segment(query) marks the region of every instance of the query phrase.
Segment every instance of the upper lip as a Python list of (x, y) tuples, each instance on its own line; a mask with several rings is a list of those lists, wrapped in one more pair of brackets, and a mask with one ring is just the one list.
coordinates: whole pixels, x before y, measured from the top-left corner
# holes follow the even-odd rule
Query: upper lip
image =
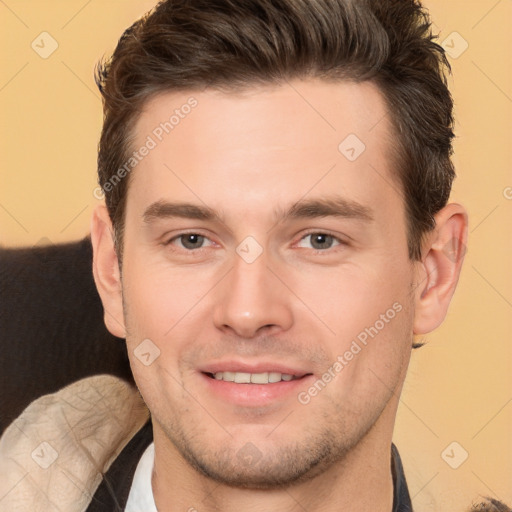
[(231, 361), (221, 361), (204, 365), (200, 371), (213, 374), (220, 372), (249, 373), (253, 374), (269, 372), (273, 372), (292, 375), (296, 377), (302, 377), (311, 373), (299, 365), (295, 366), (291, 366), (273, 362), (265, 362), (261, 361), (252, 363), (239, 361), (229, 360)]

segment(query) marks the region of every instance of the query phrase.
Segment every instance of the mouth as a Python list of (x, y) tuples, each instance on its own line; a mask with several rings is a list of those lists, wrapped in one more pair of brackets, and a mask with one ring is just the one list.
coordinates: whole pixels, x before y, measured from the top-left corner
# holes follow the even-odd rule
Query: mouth
[(288, 373), (284, 373), (273, 371), (255, 373), (228, 371), (220, 371), (215, 373), (205, 372), (205, 374), (212, 379), (219, 381), (229, 382), (239, 384), (254, 384), (265, 385), (301, 379), (312, 374), (304, 374), (296, 375)]
[(219, 400), (224, 404), (229, 404), (243, 407), (247, 409), (268, 406), (284, 406), (285, 401), (293, 400), (301, 390), (311, 384), (314, 379), (313, 373), (309, 372), (301, 365), (292, 366), (269, 362), (252, 363), (239, 361), (225, 361), (210, 364), (200, 369), (199, 373), (205, 386), (204, 390), (205, 396), (211, 396), (214, 400)]
[(288, 402), (293, 401), (301, 390), (312, 384), (315, 378), (310, 371), (310, 362), (281, 363), (276, 361), (230, 359), (232, 360), (215, 361), (209, 362), (198, 369), (204, 386), (204, 397), (208, 396), (224, 405), (232, 405), (242, 407), (246, 410), (253, 408), (267, 407), (282, 407)]

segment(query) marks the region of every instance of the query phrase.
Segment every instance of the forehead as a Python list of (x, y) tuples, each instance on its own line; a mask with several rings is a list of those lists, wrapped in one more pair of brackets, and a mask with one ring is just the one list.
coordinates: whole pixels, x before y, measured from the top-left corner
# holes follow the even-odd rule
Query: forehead
[(345, 187), (352, 196), (361, 195), (369, 186), (375, 189), (372, 200), (377, 199), (378, 189), (392, 189), (383, 192), (396, 194), (399, 188), (392, 163), (393, 134), (384, 99), (375, 84), (346, 82), (329, 83), (318, 80), (297, 80), (273, 86), (257, 86), (236, 92), (223, 92), (215, 90), (167, 92), (158, 95), (147, 102), (135, 126), (133, 148), (152, 147), (137, 164), (131, 176), (130, 194), (145, 195), (145, 203), (157, 200), (159, 195), (187, 195), (188, 199), (201, 200), (211, 205), (216, 199), (225, 204), (235, 195), (246, 198), (245, 206), (260, 204), (264, 201), (283, 204), (289, 198), (297, 199), (314, 189), (321, 194), (335, 190), (342, 194)]
[[(391, 135), (390, 121), (384, 99), (378, 87), (371, 82), (358, 83), (346, 81), (328, 82), (316, 79), (290, 81), (277, 85), (248, 86), (241, 90), (225, 92), (214, 89), (168, 92), (158, 94), (147, 101), (136, 123), (134, 132), (139, 142), (143, 142), (140, 137), (153, 133), (157, 140), (171, 134), (177, 145), (189, 138), (188, 127), (200, 137), (209, 139), (216, 138), (216, 142), (222, 142), (221, 149), (251, 131), (260, 131), (260, 136), (266, 132), (276, 139), (276, 130), (280, 130), (278, 142), (305, 142), (317, 134), (325, 138), (326, 142), (339, 141), (351, 130), (364, 142), (373, 143), (384, 135)], [(300, 117), (302, 122), (294, 126), (288, 122)], [(216, 126), (217, 130), (210, 133), (211, 126)], [(252, 145), (262, 139), (256, 139)]]

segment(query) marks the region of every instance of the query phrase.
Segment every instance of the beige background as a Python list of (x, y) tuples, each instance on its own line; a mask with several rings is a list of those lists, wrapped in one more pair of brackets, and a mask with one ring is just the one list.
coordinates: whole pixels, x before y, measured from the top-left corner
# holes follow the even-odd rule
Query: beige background
[[(457, 134), (454, 159), (458, 174), (452, 198), (466, 206), (470, 215), (470, 237), (465, 266), (452, 308), (443, 326), (424, 340), (429, 344), (414, 353), (398, 416), (395, 439), (403, 458), (415, 510), (448, 512), (462, 510), (481, 494), (493, 496), (512, 503), (512, 274), (510, 265), (512, 222), (512, 138), (512, 2), (508, 0), (429, 0), (424, 3), (429, 8), (441, 40), (451, 47), (453, 72), (450, 86), (456, 102)], [(97, 201), (91, 193), (95, 187), (96, 148), (101, 127), (101, 103), (91, 75), (99, 56), (111, 53), (120, 34), (133, 20), (155, 4), (152, 0), (64, 1), (8, 0), (0, 2), (0, 34), (2, 45), (2, 67), (0, 77), (1, 132), (0, 137), (0, 243), (5, 246), (56, 243), (80, 238), (88, 233), (90, 214)], [(30, 45), (45, 30), (59, 43), (56, 51), (44, 60)], [(470, 455), (456, 470), (447, 465), (460, 463), (464, 450)], [(443, 459), (443, 451), (454, 441), (459, 445), (449, 447)], [(45, 38), (45, 49), (50, 48), (50, 40)]]

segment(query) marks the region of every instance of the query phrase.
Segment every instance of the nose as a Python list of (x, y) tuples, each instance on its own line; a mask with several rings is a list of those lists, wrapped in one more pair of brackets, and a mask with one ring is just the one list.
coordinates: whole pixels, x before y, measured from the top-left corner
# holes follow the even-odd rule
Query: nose
[(276, 277), (277, 271), (269, 268), (269, 261), (264, 251), (254, 262), (248, 263), (242, 258), (235, 254), (233, 267), (221, 284), (217, 292), (214, 319), (215, 326), (227, 334), (235, 334), (239, 337), (250, 338), (263, 335), (274, 335), (287, 330), (293, 325), (292, 302), (292, 294), (280, 280)]

